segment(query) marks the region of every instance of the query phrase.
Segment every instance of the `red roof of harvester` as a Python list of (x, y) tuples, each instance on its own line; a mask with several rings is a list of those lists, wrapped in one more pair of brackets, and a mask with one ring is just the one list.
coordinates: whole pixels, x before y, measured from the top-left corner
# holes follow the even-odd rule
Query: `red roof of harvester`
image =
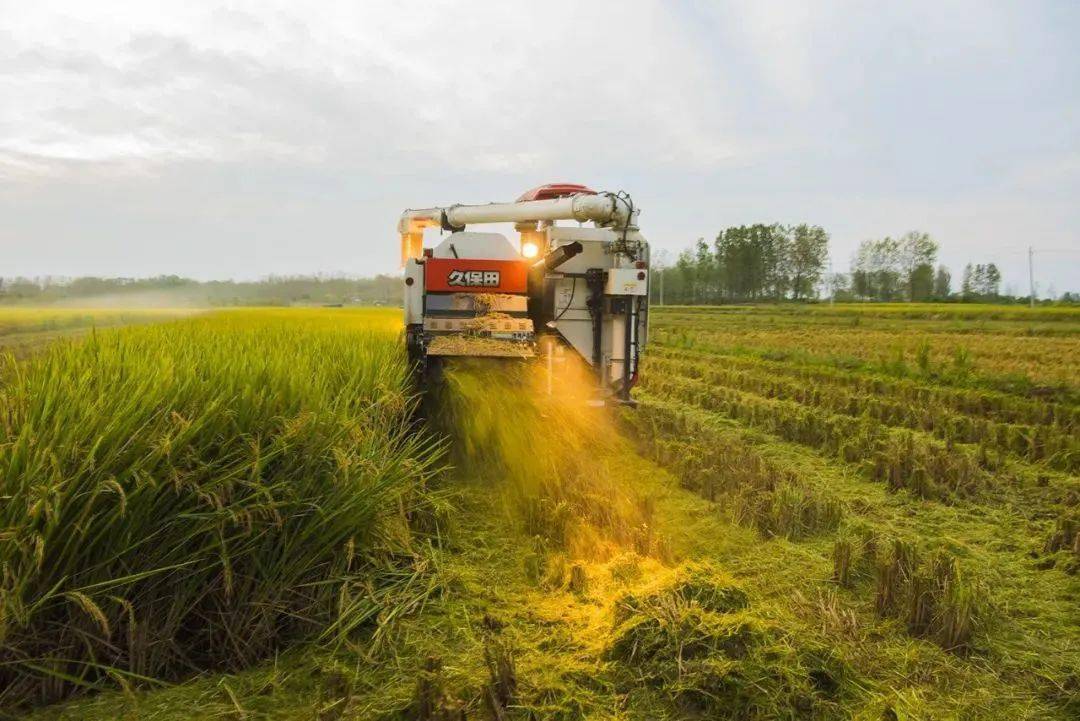
[(577, 194), (587, 194), (592, 195), (597, 193), (584, 185), (568, 183), (543, 184), (526, 192), (517, 198), (517, 202), (552, 199)]

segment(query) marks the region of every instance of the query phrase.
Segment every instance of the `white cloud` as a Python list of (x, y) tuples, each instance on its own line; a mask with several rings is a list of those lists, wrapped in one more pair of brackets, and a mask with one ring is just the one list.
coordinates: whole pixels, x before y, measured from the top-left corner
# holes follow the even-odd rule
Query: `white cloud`
[[(139, 4), (96, 10), (78, 21), (59, 11), (14, 26), (5, 61), (13, 68), (0, 79), (4, 95), (20, 99), (0, 113), (0, 149), (46, 160), (142, 160), (152, 163), (183, 157), (221, 160), (284, 156), (319, 161), (340, 154), (384, 168), (419, 159), (478, 170), (556, 165), (562, 155), (585, 155), (598, 159), (623, 157), (626, 147), (663, 162), (709, 165), (738, 153), (739, 146), (717, 126), (723, 114), (709, 84), (715, 69), (706, 70), (681, 38), (660, 2), (607, 4), (551, 3), (494, 3), (473, 12), (460, 6), (396, 3), (332, 4), (314, 12), (287, 3), (270, 12), (244, 3), (197, 12), (198, 3), (179, 13), (169, 4), (152, 13)], [(388, 146), (402, 150), (403, 158), (385, 158)]]
[(828, 3), (811, 4), (794, 0), (789, 2), (752, 2), (741, 5), (736, 16), (736, 27), (754, 52), (754, 58), (768, 80), (788, 101), (797, 106), (805, 106), (815, 97), (819, 80), (814, 73), (814, 39), (820, 36), (821, 24), (829, 20)]
[[(657, 245), (677, 249), (730, 223), (779, 220), (823, 223), (842, 250), (867, 237), (925, 226), (958, 258), (973, 257), (991, 244), (1008, 247), (1026, 227), (1076, 246), (1080, 209), (1065, 199), (1080, 196), (1075, 157), (1079, 155), (1080, 60), (1074, 50), (1080, 12), (1061, 5), (990, 6), (971, 0), (922, 0), (897, 6), (829, 0), (823, 3), (690, 0), (438, 2), (134, 1), (0, 2), (0, 242), (5, 251), (0, 274), (185, 272), (204, 276), (335, 270), (366, 272), (395, 268), (391, 229), (402, 206), (504, 199), (542, 181), (563, 180), (627, 188), (639, 199), (646, 228)], [(1075, 287), (1080, 268), (1065, 261), (1052, 267), (1058, 288)]]

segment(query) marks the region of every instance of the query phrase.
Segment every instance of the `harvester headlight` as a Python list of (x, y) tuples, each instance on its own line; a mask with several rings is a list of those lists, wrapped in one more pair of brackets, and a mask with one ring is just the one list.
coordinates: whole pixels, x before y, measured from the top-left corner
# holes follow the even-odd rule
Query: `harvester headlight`
[(521, 253), (523, 257), (531, 259), (536, 257), (539, 252), (539, 246), (535, 243), (531, 241), (525, 241), (521, 247)]

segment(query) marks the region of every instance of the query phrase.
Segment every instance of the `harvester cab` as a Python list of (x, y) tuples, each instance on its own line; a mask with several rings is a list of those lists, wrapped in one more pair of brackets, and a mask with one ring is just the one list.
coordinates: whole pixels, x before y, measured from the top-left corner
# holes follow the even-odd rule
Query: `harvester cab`
[[(434, 369), (445, 357), (541, 358), (553, 377), (575, 357), (587, 364), (595, 379), (594, 402), (616, 401), (629, 404), (648, 330), (649, 246), (637, 227), (638, 210), (626, 193), (596, 192), (582, 185), (560, 184), (536, 187), (513, 202), (441, 207), (404, 211), (399, 222), (405, 290), (404, 315), (408, 352), (420, 371)], [(519, 237), (516, 245), (500, 233), (466, 230), (475, 225), (512, 222)], [(435, 247), (424, 247), (424, 229), (435, 227), (447, 233)], [(578, 221), (573, 225), (558, 225), (558, 221)]]

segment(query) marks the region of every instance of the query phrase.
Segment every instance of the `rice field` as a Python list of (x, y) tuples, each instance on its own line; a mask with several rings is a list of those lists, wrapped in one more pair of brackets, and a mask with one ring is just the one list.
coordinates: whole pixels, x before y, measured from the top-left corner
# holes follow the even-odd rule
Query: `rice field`
[(804, 311), (763, 307), (748, 311), (736, 308), (665, 310), (658, 328), (660, 340), (665, 346), (713, 352), (724, 357), (739, 355), (851, 370), (875, 369), (889, 375), (919, 375), (936, 377), (951, 386), (961, 385), (1013, 392), (1038, 398), (1077, 400), (1075, 380), (1080, 369), (1075, 340), (1080, 331), (1080, 313), (1071, 308), (1036, 309), (987, 306), (975, 311), (964, 305), (937, 306), (937, 311), (903, 304), (866, 307), (856, 306), (825, 306)]
[(151, 321), (158, 321), (190, 315), (193, 311), (189, 309), (117, 309), (50, 307), (25, 307), (12, 306), (0, 308), (0, 337), (22, 333), (64, 330), (78, 328), (103, 327)]
[(194, 311), (190, 309), (169, 309), (165, 308), (139, 309), (44, 307), (28, 307), (10, 306), (0, 308), (0, 352), (23, 357), (59, 338), (74, 337), (99, 329), (133, 324), (165, 321), (191, 315)]
[[(672, 308), (658, 311), (639, 396), (643, 404), (628, 422), (644, 453), (675, 473), (683, 486), (709, 499), (735, 523), (753, 530), (765, 543), (778, 538), (799, 541), (798, 553), (810, 555), (828, 580), (829, 614), (851, 613), (865, 629), (890, 627), (932, 643), (949, 654), (994, 671), (1024, 703), (1009, 712), (1023, 718), (1048, 718), (1080, 711), (1080, 582), (1080, 405), (1077, 400), (1080, 353), (1080, 311), (897, 306), (828, 306), (809, 309)], [(998, 717), (974, 704), (958, 709), (959, 718)]]
[(284, 642), (349, 628), (378, 611), (377, 597), (393, 584), (372, 588), (373, 579), (412, 576), (410, 563), (382, 557), (407, 543), (410, 520), (425, 504), (425, 481), (438, 465), (438, 446), (410, 427), (414, 401), (395, 326), (384, 312), (281, 314), (260, 311), (226, 313), (97, 333), (78, 342), (58, 342), (23, 364), (9, 363), (0, 377), (0, 563), (0, 704), (43, 704), (98, 685), (165, 681), (206, 669), (241, 668), (281, 648)]
[(1073, 310), (949, 305), (657, 308), (634, 410), (603, 411), (581, 404), (583, 379), (550, 398), (534, 368), (481, 361), (454, 363), (418, 417), (395, 310), (243, 309), (115, 328), (56, 342), (2, 368), (0, 392), (0, 707), (37, 719), (611, 719), (1019, 720), (1074, 719), (1080, 711), (1080, 408), (1076, 376), (1080, 314)]

